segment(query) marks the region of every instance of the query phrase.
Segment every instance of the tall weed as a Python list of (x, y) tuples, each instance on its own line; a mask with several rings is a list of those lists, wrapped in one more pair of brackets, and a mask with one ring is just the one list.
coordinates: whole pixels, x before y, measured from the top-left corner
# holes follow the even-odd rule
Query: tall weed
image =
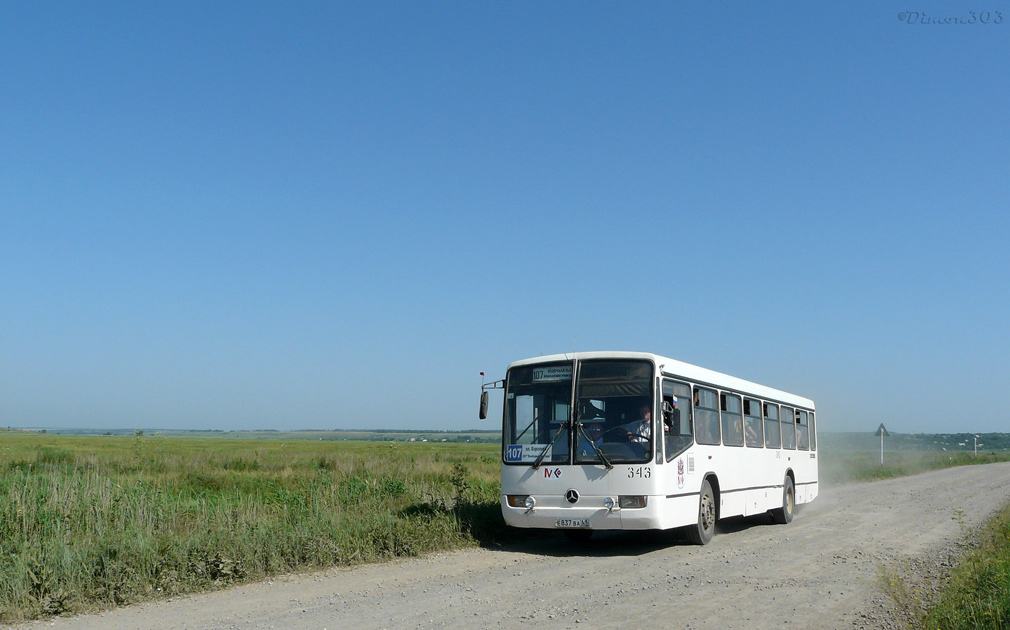
[[(445, 444), (390, 445), (379, 443), (271, 441), (265, 442), (137, 437), (128, 438), (1, 434), (0, 483), (0, 621), (7, 622), (96, 609), (250, 580), (287, 571), (369, 561), (491, 541), (503, 526), (498, 509), (498, 463), (495, 445)], [(434, 496), (442, 497), (436, 510), (431, 507)]]

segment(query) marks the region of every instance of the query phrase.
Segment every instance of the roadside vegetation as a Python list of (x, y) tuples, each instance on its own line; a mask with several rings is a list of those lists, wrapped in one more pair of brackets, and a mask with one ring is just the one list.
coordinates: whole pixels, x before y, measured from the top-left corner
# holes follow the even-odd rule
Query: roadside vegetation
[(1007, 504), (979, 530), (969, 534), (966, 544), (969, 551), (959, 559), (954, 569), (937, 569), (935, 562), (915, 560), (916, 568), (906, 561), (904, 570), (889, 570), (879, 566), (877, 583), (895, 605), (898, 618), (911, 630), (986, 630), (1010, 628), (1010, 504)]
[[(918, 571), (906, 566), (910, 575), (906, 578), (902, 571), (881, 571), (877, 582), (896, 605), (900, 618), (913, 630), (987, 630), (1010, 627), (1010, 504), (1000, 510), (969, 543), (977, 545), (950, 569), (926, 570), (924, 576), (915, 576)], [(981, 450), (975, 455), (972, 434), (936, 435), (899, 435), (885, 439), (884, 465), (880, 463), (879, 439), (865, 434), (836, 434), (821, 441), (820, 479), (826, 485), (884, 479), (910, 475), (943, 468), (1010, 461), (1007, 434), (985, 434), (979, 442), (1000, 450)], [(930, 583), (913, 585), (924, 579)]]
[(979, 545), (962, 560), (943, 589), (940, 596), (925, 612), (920, 618), (919, 627), (925, 630), (978, 630), (1010, 627), (1010, 503), (989, 521), (979, 537)]
[(485, 444), (339, 442), (130, 437), (87, 437), (5, 433), (0, 434), (0, 622), (95, 610), (150, 598), (204, 590), (290, 571), (371, 561), (501, 540), (504, 530), (498, 507), (499, 447)]
[(912, 475), (934, 470), (959, 466), (983, 464), (1010, 461), (1010, 452), (979, 452), (977, 456), (970, 452), (905, 451), (885, 453), (885, 461), (881, 466), (879, 451), (834, 451), (823, 445), (819, 454), (820, 460), (819, 475), (820, 481), (826, 485), (884, 479)]
[(880, 438), (870, 433), (827, 433), (819, 436), (819, 475), (821, 482), (827, 485), (900, 477), (949, 467), (1010, 461), (1010, 433), (990, 433), (975, 435), (966, 433), (944, 434), (892, 434), (885, 439), (883, 465), (881, 463)]

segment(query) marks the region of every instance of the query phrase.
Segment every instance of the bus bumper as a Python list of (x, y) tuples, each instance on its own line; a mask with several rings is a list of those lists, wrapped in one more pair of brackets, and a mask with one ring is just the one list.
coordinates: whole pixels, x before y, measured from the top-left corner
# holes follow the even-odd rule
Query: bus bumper
[(533, 509), (510, 507), (504, 494), (500, 500), (503, 517), (508, 526), (523, 528), (564, 529), (621, 530), (667, 529), (692, 524), (697, 521), (698, 507), (697, 495), (668, 498), (664, 496), (648, 496), (645, 508), (621, 508), (617, 506), (609, 510), (604, 504), (606, 496), (581, 496), (576, 506), (569, 504), (563, 496), (534, 496), (536, 503)]

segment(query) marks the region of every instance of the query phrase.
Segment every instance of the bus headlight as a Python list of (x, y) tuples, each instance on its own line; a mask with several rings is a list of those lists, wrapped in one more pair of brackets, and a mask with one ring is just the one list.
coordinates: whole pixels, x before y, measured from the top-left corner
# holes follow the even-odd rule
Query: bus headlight
[(531, 496), (527, 496), (524, 501), (524, 505), (528, 510), (532, 510), (535, 506), (535, 499)]
[(507, 503), (510, 507), (521, 508), (529, 508), (528, 502), (532, 501), (532, 497), (525, 495), (507, 495)]
[(613, 509), (615, 505), (615, 503), (612, 497), (606, 497), (603, 502), (604, 507), (609, 511)]
[(621, 508), (642, 508), (646, 507), (648, 497), (639, 495), (623, 495), (619, 497), (619, 503)]

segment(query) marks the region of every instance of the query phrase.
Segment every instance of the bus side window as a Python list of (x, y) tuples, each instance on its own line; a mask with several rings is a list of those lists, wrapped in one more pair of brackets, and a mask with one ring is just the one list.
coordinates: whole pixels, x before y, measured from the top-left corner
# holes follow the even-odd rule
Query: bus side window
[(691, 424), (691, 414), (692, 404), (690, 385), (664, 379), (662, 386), (662, 395), (664, 403), (673, 408), (673, 412), (663, 416), (663, 426), (665, 441), (666, 461), (670, 461), (677, 456), (692, 443)]
[(808, 412), (801, 410), (797, 413), (797, 417), (798, 448), (801, 450), (809, 450)]
[(694, 403), (695, 431), (697, 442), (701, 444), (717, 445), (720, 443), (719, 422), (718, 397), (715, 391), (702, 388), (694, 388)]
[(739, 396), (724, 393), (720, 395), (720, 406), (722, 414), (723, 444), (733, 446), (744, 446), (743, 426), (741, 410), (741, 400)]
[(763, 446), (763, 435), (760, 403), (756, 400), (752, 399), (744, 399), (745, 430), (746, 446), (759, 448)]
[(809, 417), (810, 423), (809, 427), (810, 435), (810, 450), (816, 450), (816, 437), (815, 416), (815, 412), (810, 412)]
[(781, 413), (782, 447), (786, 449), (795, 449), (796, 445), (796, 436), (795, 413), (793, 408), (781, 406)]
[(781, 447), (781, 432), (779, 420), (779, 409), (777, 405), (769, 403), (764, 403), (763, 407), (765, 424), (765, 446), (768, 448), (773, 448), (777, 449)]

